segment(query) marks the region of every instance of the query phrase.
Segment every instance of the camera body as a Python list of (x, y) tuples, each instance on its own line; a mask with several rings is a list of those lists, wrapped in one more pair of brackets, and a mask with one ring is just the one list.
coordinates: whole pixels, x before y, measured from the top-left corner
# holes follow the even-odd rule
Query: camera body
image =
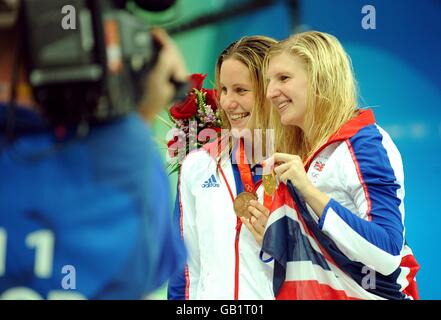
[(136, 109), (139, 101), (142, 97), (145, 78), (151, 67), (155, 64), (159, 48), (156, 47), (149, 34), (147, 25), (123, 8), (125, 1), (103, 0), (23, 0), (19, 20), (24, 49), (27, 71), (34, 95), (43, 112), (52, 124), (72, 125), (84, 122), (90, 123), (108, 121), (124, 115)]

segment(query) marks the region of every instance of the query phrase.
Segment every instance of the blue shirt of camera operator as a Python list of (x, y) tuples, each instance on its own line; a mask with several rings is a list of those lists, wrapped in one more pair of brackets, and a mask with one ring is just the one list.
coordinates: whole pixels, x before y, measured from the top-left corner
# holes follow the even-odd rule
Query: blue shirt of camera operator
[[(138, 299), (162, 285), (174, 271), (184, 263), (184, 249), (179, 234), (170, 228), (170, 204), (168, 180), (154, 146), (149, 129), (138, 115), (133, 114), (112, 123), (91, 128), (89, 136), (85, 139), (74, 142), (38, 160), (32, 159), (32, 155), (53, 147), (55, 137), (46, 128), (42, 119), (34, 112), (19, 108), (17, 112), (16, 131), (20, 136), (13, 146), (3, 147), (0, 157), (0, 296), (5, 299), (39, 298), (56, 299), (78, 298), (101, 299)], [(4, 126), (6, 118), (6, 107), (0, 104), (0, 141), (4, 140)]]

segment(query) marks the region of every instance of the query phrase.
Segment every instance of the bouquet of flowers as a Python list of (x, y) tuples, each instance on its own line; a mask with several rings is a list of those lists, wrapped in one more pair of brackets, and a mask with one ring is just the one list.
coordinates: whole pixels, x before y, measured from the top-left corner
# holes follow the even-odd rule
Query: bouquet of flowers
[(207, 74), (194, 74), (189, 77), (192, 83), (192, 88), (183, 102), (176, 103), (169, 109), (169, 117), (173, 124), (172, 129), (168, 132), (168, 137), (173, 137), (167, 142), (169, 167), (171, 168), (171, 172), (179, 171), (182, 161), (188, 153), (215, 139), (220, 136), (221, 127), (222, 123), (216, 101), (216, 90), (203, 88), (202, 86)]

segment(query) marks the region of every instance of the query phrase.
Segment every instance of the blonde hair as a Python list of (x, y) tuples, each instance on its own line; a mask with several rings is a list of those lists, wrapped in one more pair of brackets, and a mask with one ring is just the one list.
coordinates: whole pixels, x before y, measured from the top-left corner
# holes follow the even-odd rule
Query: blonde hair
[[(347, 54), (338, 40), (332, 35), (316, 31), (310, 31), (293, 35), (287, 39), (279, 42), (271, 48), (265, 60), (265, 70), (271, 58), (282, 53), (287, 53), (300, 58), (305, 68), (308, 79), (307, 106), (304, 123), (303, 130), (296, 126), (284, 126), (280, 131), (276, 125), (276, 148), (279, 152), (283, 152), (300, 155), (307, 162), (321, 145), (344, 124), (356, 114), (357, 106), (357, 87), (350, 58)], [(276, 118), (280, 118), (275, 108), (271, 108), (270, 123), (277, 122)]]

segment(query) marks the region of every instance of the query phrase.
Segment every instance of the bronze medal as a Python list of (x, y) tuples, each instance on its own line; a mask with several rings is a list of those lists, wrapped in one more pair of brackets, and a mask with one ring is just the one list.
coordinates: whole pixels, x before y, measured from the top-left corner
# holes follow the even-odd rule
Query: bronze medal
[(252, 216), (251, 215), (248, 210), (249, 202), (252, 200), (257, 200), (257, 196), (253, 193), (247, 192), (243, 192), (238, 195), (234, 201), (234, 208), (235, 212), (238, 217), (243, 217), (248, 219)]
[(274, 172), (271, 172), (270, 174), (262, 176), (262, 181), (264, 188), (264, 192), (268, 195), (272, 196), (274, 193), (276, 189), (277, 183), (276, 178)]

